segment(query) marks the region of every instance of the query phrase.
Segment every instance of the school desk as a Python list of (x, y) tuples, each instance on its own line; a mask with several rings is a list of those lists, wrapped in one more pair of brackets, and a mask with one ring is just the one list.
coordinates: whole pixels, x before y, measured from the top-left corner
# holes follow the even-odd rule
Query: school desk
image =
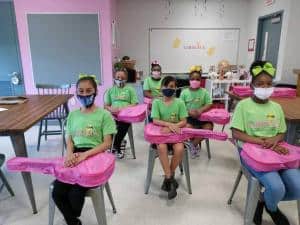
[[(73, 95), (30, 95), (25, 97), (29, 98), (25, 103), (12, 105), (0, 105), (0, 108), (5, 108), (9, 110), (4, 111), (0, 111), (0, 136), (9, 136), (11, 140), (14, 150), (16, 156), (28, 157), (25, 140), (24, 133), (30, 128), (47, 115), (63, 104), (67, 104), (68, 100)], [(27, 172), (22, 172), (23, 179), (30, 201), (33, 213), (37, 213), (34, 192), (31, 178), (31, 174)]]

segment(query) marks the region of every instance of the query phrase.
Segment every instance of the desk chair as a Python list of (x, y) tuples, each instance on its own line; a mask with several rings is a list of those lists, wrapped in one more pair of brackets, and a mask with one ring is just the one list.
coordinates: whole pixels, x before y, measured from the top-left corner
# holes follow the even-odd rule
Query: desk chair
[[(61, 135), (62, 133), (63, 124), (66, 119), (68, 115), (69, 110), (67, 104), (65, 104), (54, 110), (53, 112), (49, 114), (40, 121), (39, 131), (38, 138), (37, 150), (38, 152), (40, 148), (41, 138), (43, 136), (45, 136), (45, 140), (47, 140), (47, 136), (50, 135)], [(60, 85), (42, 84), (37, 84), (36, 87), (39, 95), (58, 95), (69, 94), (70, 92), (71, 85), (69, 84)], [(56, 120), (59, 122), (60, 128), (59, 130), (48, 130), (48, 121), (51, 121)], [(66, 142), (64, 138), (63, 140), (63, 144), (66, 145)], [(45, 123), (44, 128), (44, 130), (42, 130), (43, 126), (43, 123)]]

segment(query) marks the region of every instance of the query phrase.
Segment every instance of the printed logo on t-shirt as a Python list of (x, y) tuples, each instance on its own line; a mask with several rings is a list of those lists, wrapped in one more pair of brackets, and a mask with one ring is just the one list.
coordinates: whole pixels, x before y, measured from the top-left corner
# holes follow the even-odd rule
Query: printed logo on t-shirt
[(271, 113), (267, 113), (269, 114), (266, 114), (266, 118), (265, 120), (249, 121), (249, 127), (252, 129), (259, 129), (263, 128), (278, 129), (280, 126), (280, 121), (276, 119), (276, 118), (275, 114)]
[(173, 113), (171, 113), (169, 121), (172, 122), (177, 122), (177, 115), (174, 111)]
[(122, 91), (119, 96), (115, 96), (115, 100), (126, 100), (128, 96), (128, 94), (127, 90), (123, 91)]
[(74, 133), (76, 134), (71, 136), (75, 136), (79, 137), (77, 136), (88, 137), (92, 137), (97, 135), (96, 129), (92, 126), (94, 125), (87, 125), (84, 129), (75, 131)]

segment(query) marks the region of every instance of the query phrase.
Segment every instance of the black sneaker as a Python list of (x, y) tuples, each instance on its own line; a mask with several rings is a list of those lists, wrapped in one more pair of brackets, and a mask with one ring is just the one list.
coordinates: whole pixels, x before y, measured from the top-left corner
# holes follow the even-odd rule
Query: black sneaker
[(169, 178), (171, 179), (167, 179), (167, 181), (169, 184), (168, 199), (170, 200), (176, 197), (177, 195), (176, 186), (175, 184), (176, 182), (174, 178)]
[(169, 179), (165, 178), (164, 178), (161, 188), (162, 190), (168, 192), (170, 189), (170, 184), (169, 186), (167, 180)]
[(171, 178), (172, 178), (176, 189), (178, 189), (179, 185), (177, 181), (178, 180), (176, 180), (174, 175), (172, 175)]
[(264, 202), (260, 201), (258, 201), (255, 213), (253, 220), (253, 221), (255, 225), (261, 225), (262, 223), (262, 218), (264, 207), (265, 206)]
[(116, 155), (118, 159), (123, 159), (124, 157), (124, 152), (122, 151), (117, 151)]
[(125, 140), (122, 140), (120, 147), (121, 150), (124, 151), (125, 151), (127, 143), (128, 142), (124, 139)]
[(267, 214), (268, 213), (270, 215), (275, 225), (290, 225), (290, 224), (287, 218), (279, 209), (279, 208), (274, 212), (269, 211), (266, 207)]

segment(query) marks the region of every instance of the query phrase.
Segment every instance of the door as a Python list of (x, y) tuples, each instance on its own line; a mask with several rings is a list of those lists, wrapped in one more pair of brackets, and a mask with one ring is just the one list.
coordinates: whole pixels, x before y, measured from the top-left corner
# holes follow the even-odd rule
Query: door
[(257, 46), (256, 53), (256, 60), (264, 60), (272, 62), (275, 68), (277, 66), (278, 52), (280, 44), (281, 31), (282, 23), (282, 13), (284, 12), (279, 12), (268, 16), (260, 18), (258, 24)]
[(0, 96), (16, 95), (20, 95), (24, 94), (24, 84), (23, 80), (21, 63), (20, 58), (18, 41), (17, 34), (17, 30), (14, 11), (13, 2), (0, 2)]

